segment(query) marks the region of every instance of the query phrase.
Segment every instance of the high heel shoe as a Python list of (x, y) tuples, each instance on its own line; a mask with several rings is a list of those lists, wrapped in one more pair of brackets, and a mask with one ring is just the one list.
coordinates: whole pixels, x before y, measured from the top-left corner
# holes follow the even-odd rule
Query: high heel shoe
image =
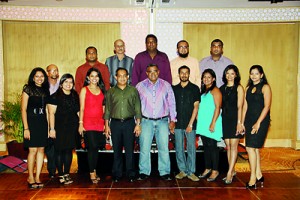
[(207, 178), (208, 183), (209, 182), (212, 182), (216, 180), (219, 174), (219, 172), (217, 172), (216, 176), (212, 178), (208, 177), (210, 178)]
[(256, 189), (256, 183), (252, 184), (254, 185), (249, 185), (249, 183), (246, 184), (246, 189)]
[[(232, 176), (231, 183), (232, 181), (232, 180), (236, 175), (237, 174), (235, 170), (232, 175)], [(223, 181), (227, 180), (227, 177), (228, 176), (225, 177), (221, 180)], [(227, 181), (227, 182), (228, 182), (229, 181)], [(229, 184), (230, 184), (230, 183), (229, 182)]]
[(212, 169), (210, 169), (206, 172), (208, 173), (203, 174), (205, 173), (199, 175), (198, 177), (201, 178), (205, 178), (211, 173)]
[(264, 181), (264, 177), (263, 176), (259, 179), (257, 179), (256, 183), (260, 183), (260, 186), (263, 187), (265, 187), (263, 185)]

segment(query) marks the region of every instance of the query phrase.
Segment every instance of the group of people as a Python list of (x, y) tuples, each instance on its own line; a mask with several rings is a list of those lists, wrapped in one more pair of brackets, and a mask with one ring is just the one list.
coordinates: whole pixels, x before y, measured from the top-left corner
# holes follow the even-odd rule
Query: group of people
[[(255, 188), (258, 182), (263, 184), (264, 178), (261, 172), (259, 150), (263, 145), (270, 121), (271, 90), (262, 67), (256, 64), (250, 68), (246, 92), (240, 83), (241, 77), (238, 69), (231, 60), (223, 56), (223, 42), (218, 39), (213, 40), (211, 44), (210, 56), (200, 60), (200, 67), (196, 58), (189, 56), (189, 43), (183, 39), (177, 43), (177, 49), (178, 57), (170, 62), (167, 55), (157, 49), (157, 37), (150, 33), (145, 40), (146, 50), (137, 54), (134, 60), (125, 54), (125, 43), (120, 38), (114, 42), (114, 55), (106, 59), (105, 64), (99, 63), (97, 55), (97, 50), (94, 46), (86, 48), (86, 62), (77, 68), (75, 78), (69, 73), (63, 75), (60, 80), (57, 66), (49, 65), (45, 71), (41, 68), (34, 68), (29, 75), (28, 82), (23, 88), (22, 99), (22, 116), (24, 127), (25, 146), (29, 148), (28, 161), (28, 187), (33, 188), (43, 187), (40, 177), (45, 150), (48, 160), (48, 169), (50, 178), (54, 177), (57, 168), (60, 183), (69, 184), (73, 182), (69, 174), (72, 158), (72, 151), (76, 146), (76, 142), (79, 134), (84, 138), (87, 146), (90, 177), (92, 183), (97, 183), (101, 180), (96, 171), (98, 159), (98, 149), (105, 144), (107, 138), (111, 137), (114, 154), (112, 173), (113, 180), (117, 182), (123, 177), (123, 169), (122, 152), (124, 147), (126, 162), (126, 176), (129, 182), (148, 179), (151, 173), (151, 159), (150, 150), (154, 137), (158, 148), (158, 169), (160, 177), (164, 180), (172, 180), (170, 175), (169, 134), (175, 134), (175, 141), (176, 159), (179, 171), (175, 178), (182, 179), (186, 177), (193, 181), (198, 181), (202, 178), (207, 178), (207, 181), (215, 181), (218, 176), (219, 154), (218, 144), (225, 141), (229, 167), (227, 175), (223, 178), (224, 184), (231, 184), (233, 178), (236, 174), (234, 168), (237, 157), (237, 147), (240, 139), (246, 134), (246, 148), (248, 153), (251, 172), (250, 181), (245, 185), (249, 188)], [(204, 173), (195, 176), (196, 154), (195, 140), (196, 134), (200, 134), (204, 149), (205, 167)], [(139, 172), (137, 175), (134, 163), (134, 143), (137, 136), (140, 149), (139, 160)], [(36, 164), (36, 174), (32, 173)], [(187, 152), (187, 158), (185, 152), (185, 145)]]

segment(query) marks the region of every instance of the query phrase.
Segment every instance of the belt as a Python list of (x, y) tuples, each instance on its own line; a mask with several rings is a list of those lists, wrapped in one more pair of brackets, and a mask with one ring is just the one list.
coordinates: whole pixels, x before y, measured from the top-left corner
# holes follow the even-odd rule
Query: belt
[(133, 117), (129, 117), (131, 118), (119, 119), (115, 118), (111, 118), (111, 120), (122, 122), (124, 122), (134, 119)]
[(150, 118), (145, 116), (141, 116), (144, 118), (150, 120), (155, 120), (153, 121), (161, 120), (169, 117), (167, 116), (166, 116), (158, 118)]

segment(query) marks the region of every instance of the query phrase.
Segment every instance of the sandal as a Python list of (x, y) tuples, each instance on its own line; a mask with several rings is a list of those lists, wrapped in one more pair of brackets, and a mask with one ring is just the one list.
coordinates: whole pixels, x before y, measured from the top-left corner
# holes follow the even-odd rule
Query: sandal
[(28, 188), (31, 189), (37, 189), (38, 188), (38, 184), (34, 182), (35, 183), (29, 183), (28, 181)]
[(93, 184), (97, 184), (98, 182), (97, 178), (94, 172), (92, 173), (90, 173), (90, 178)]
[(40, 182), (36, 182), (35, 184), (37, 184), (38, 188), (43, 188), (44, 186), (44, 184)]

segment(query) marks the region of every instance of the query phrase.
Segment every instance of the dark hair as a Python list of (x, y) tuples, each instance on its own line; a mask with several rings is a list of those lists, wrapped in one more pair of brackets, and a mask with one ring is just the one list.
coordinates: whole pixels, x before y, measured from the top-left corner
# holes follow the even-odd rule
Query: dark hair
[(86, 78), (84, 83), (84, 87), (85, 86), (89, 85), (90, 82), (88, 78), (92, 72), (96, 72), (99, 78), (99, 83), (98, 81), (97, 86), (99, 86), (102, 92), (105, 94), (106, 91), (105, 90), (104, 84), (102, 76), (100, 72), (97, 68), (91, 67), (93, 68), (91, 68), (87, 71)]
[(236, 76), (234, 79), (234, 85), (238, 86), (239, 84), (240, 86), (240, 82), (241, 78), (240, 75), (239, 70), (236, 65), (230, 64), (232, 65), (228, 65), (225, 69), (223, 73), (223, 75), (222, 79), (225, 85), (227, 84), (226, 74), (227, 72), (228, 71), (232, 69), (235, 72)]
[(89, 49), (94, 49), (96, 52), (97, 55), (97, 51), (96, 47), (92, 46), (88, 46), (90, 47), (87, 47), (86, 52), (86, 56), (87, 54)]
[(179, 40), (181, 41), (177, 42), (177, 49), (179, 44), (179, 43), (183, 42), (187, 43), (188, 48), (189, 47), (189, 43), (185, 40)]
[(158, 65), (153, 63), (152, 63), (148, 64), (148, 65), (146, 69), (148, 69), (150, 67), (154, 67), (155, 66), (159, 69)]
[(44, 91), (48, 94), (49, 94), (49, 85), (48, 78), (47, 74), (44, 69), (40, 67), (37, 67), (33, 69), (30, 74), (28, 80), (27, 85), (33, 87), (31, 86), (35, 86), (35, 82), (33, 81), (34, 77), (37, 72), (42, 72), (44, 76), (44, 82), (42, 83), (42, 87)]
[(216, 42), (221, 43), (222, 48), (223, 46), (223, 42), (219, 39), (215, 39), (211, 42), (211, 46), (214, 45), (212, 44)]
[[(201, 81), (201, 95), (205, 93), (206, 94), (213, 89), (215, 88), (213, 87), (216, 87), (216, 76), (215, 72), (211, 69), (205, 69), (203, 73), (202, 72)], [(215, 79), (213, 82), (211, 87), (207, 88), (206, 87), (203, 82), (203, 78), (206, 73), (209, 73), (212, 77), (213, 78)]]
[(153, 34), (148, 34), (145, 39), (145, 43), (147, 43), (148, 38), (155, 38), (153, 39), (157, 42), (156, 43), (158, 42), (157, 37)]
[(190, 68), (188, 66), (184, 65), (182, 66), (178, 69), (178, 74), (179, 74), (181, 69), (187, 69), (190, 75)]
[(71, 96), (74, 97), (75, 95), (78, 96), (77, 93), (74, 88), (75, 84), (74, 77), (69, 73), (67, 73), (63, 75), (62, 76), (59, 83), (60, 86), (57, 92), (59, 96), (60, 95), (63, 95), (64, 93), (62, 87), (63, 83), (68, 79), (70, 78), (72, 79), (73, 87), (71, 91)]
[[(261, 81), (263, 84), (268, 84), (267, 78), (265, 74), (262, 66), (258, 65), (254, 65), (250, 68), (249, 73), (250, 74), (252, 73), (250, 72), (254, 69), (257, 69), (261, 75), (262, 74), (263, 74), (263, 78), (262, 76)], [(249, 77), (247, 85), (247, 87), (252, 86), (253, 86), (253, 82), (250, 77)]]
[(126, 75), (129, 75), (128, 70), (126, 68), (122, 68), (120, 67), (118, 68), (117, 69), (115, 74), (117, 77), (117, 75), (120, 70), (124, 70), (126, 73)]

